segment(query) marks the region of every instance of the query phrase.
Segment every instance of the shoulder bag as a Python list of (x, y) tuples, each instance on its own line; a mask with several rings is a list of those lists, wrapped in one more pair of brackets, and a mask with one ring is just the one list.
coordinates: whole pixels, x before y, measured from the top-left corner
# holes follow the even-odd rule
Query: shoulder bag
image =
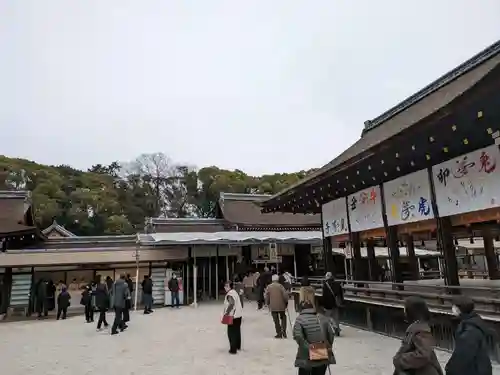
[(336, 295), (333, 291), (331, 287), (328, 283), (329, 282), (325, 282), (326, 285), (332, 294), (335, 300), (337, 307), (341, 307), (342, 306), (342, 302), (340, 296)]
[(323, 337), (322, 341), (318, 343), (311, 343), (309, 346), (309, 359), (312, 361), (318, 361), (329, 360), (328, 346), (325, 333), (324, 332), (323, 327), (318, 314), (316, 314), (317, 321), (320, 327), (321, 333)]

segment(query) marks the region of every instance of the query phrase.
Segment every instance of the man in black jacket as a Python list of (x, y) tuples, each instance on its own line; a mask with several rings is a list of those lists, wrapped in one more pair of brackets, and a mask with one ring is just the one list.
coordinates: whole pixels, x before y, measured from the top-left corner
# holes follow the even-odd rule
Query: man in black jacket
[(265, 301), (264, 294), (265, 296), (265, 291), (268, 285), (271, 284), (272, 280), (272, 275), (268, 267), (265, 267), (263, 273), (261, 273), (257, 281), (258, 299), (258, 310), (262, 309)]
[(144, 305), (144, 314), (149, 314), (154, 311), (152, 309), (153, 301), (153, 295), (152, 297), (153, 289), (153, 283), (149, 275), (145, 275), (142, 284), (143, 293)]
[(327, 272), (323, 286), (322, 290), (323, 302), (323, 306), (325, 310), (325, 316), (331, 318), (333, 322), (335, 330), (335, 334), (338, 336), (340, 335), (339, 314), (339, 310), (344, 301), (343, 290), (341, 284), (335, 280), (331, 272)]
[(484, 321), (474, 310), (474, 302), (469, 298), (465, 296), (459, 296), (454, 299), (452, 309), (453, 314), (460, 318), (460, 322), (455, 333), (455, 348), (445, 368), (446, 375), (492, 375), (492, 367), (487, 344), (487, 336), (492, 335), (493, 331), (489, 329)]
[(174, 273), (171, 278), (168, 282), (168, 287), (171, 293), (171, 307), (173, 308), (174, 306), (178, 308), (179, 308), (180, 304), (179, 291), (180, 290), (179, 281), (176, 274)]

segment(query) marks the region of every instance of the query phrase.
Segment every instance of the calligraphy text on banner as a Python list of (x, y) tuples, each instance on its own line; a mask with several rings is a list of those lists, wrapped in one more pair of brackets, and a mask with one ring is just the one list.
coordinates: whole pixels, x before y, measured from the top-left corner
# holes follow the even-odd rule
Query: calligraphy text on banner
[(500, 165), (496, 164), (500, 162), (500, 152), (498, 146), (494, 145), (489, 147), (475, 151), (432, 167), (435, 187), (436, 199), (440, 216), (447, 216), (486, 209), (500, 206)]
[(384, 226), (382, 212), (381, 195), (379, 186), (375, 186), (370, 188), (362, 190), (348, 197), (348, 205), (351, 228), (352, 232), (360, 231), (382, 227)]
[(431, 192), (427, 170), (423, 170), (395, 179), (384, 184), (384, 196), (387, 213), (388, 226), (390, 226), (420, 221), (434, 218), (434, 215), (431, 204)]
[(325, 237), (335, 236), (348, 233), (348, 228), (347, 211), (346, 207), (345, 198), (341, 198), (327, 203), (322, 206), (323, 224), (323, 232)]

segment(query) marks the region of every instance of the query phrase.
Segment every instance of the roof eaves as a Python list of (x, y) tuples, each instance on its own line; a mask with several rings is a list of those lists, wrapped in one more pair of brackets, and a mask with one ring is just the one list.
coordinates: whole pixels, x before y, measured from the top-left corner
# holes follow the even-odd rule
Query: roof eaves
[(162, 225), (169, 224), (176, 225), (180, 224), (187, 225), (205, 225), (222, 224), (226, 221), (224, 219), (204, 218), (151, 218), (150, 223), (154, 225)]
[(258, 202), (263, 201), (271, 197), (271, 195), (265, 194), (256, 194), (234, 193), (227, 193), (221, 192), (220, 195), (220, 199), (218, 200), (230, 200), (249, 201), (253, 201)]

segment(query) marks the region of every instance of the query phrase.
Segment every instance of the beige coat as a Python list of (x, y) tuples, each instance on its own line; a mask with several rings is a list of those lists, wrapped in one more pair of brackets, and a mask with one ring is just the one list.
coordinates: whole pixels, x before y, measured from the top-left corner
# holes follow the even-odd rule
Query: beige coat
[(286, 310), (288, 305), (289, 296), (283, 285), (278, 282), (273, 282), (267, 287), (265, 296), (266, 304), (268, 305), (271, 312), (282, 312)]

